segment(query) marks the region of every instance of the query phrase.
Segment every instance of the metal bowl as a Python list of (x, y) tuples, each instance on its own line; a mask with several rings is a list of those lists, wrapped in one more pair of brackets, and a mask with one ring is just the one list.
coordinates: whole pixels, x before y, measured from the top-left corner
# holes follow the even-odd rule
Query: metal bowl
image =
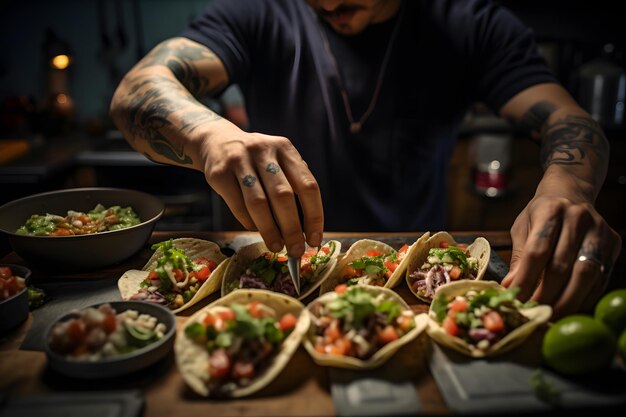
[[(68, 312), (52, 322), (48, 327), (45, 333), (45, 343), (44, 348), (47, 358), (49, 367), (55, 371), (71, 377), (88, 379), (117, 377), (135, 372), (148, 367), (161, 360), (172, 350), (176, 332), (176, 317), (169, 309), (157, 304), (138, 301), (113, 301), (108, 303), (118, 313), (131, 309), (137, 311), (141, 314), (148, 314), (156, 318), (158, 322), (164, 323), (167, 329), (163, 337), (155, 342), (132, 352), (101, 359), (96, 361), (78, 360), (54, 352), (49, 345), (49, 337), (54, 326), (58, 323), (75, 317), (76, 312)], [(87, 307), (97, 307), (103, 303), (99, 303)]]
[[(121, 262), (139, 251), (147, 242), (158, 220), (163, 215), (164, 205), (157, 197), (135, 190), (112, 188), (76, 188), (36, 194), (10, 202), (0, 207), (0, 231), (6, 234), (13, 250), (29, 263), (45, 266), (54, 265), (54, 269), (94, 269), (112, 265)], [(53, 214), (64, 215), (70, 210), (86, 212), (92, 209), (99, 203), (107, 207), (117, 205), (124, 207), (130, 206), (135, 210), (142, 222), (137, 225), (124, 229), (84, 235), (51, 237), (22, 235), (15, 233), (33, 214)]]
[(12, 271), (13, 275), (25, 278), (26, 282), (26, 287), (13, 296), (1, 301), (0, 302), (0, 335), (7, 333), (22, 323), (28, 318), (29, 310), (29, 305), (28, 292), (27, 288), (31, 273), (30, 269), (20, 265), (10, 264), (0, 264), (0, 267), (10, 267)]

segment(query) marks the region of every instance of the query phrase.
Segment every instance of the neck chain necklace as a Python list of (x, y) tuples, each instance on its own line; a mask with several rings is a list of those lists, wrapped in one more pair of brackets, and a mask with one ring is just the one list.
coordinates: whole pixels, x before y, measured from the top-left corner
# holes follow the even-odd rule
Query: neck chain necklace
[(392, 49), (399, 30), (403, 7), (401, 4), (396, 23), (388, 43), (383, 60), (379, 72), (375, 88), (369, 104), (366, 110), (358, 120), (354, 119), (348, 95), (343, 83), (337, 62), (335, 56), (332, 51), (324, 29), (320, 24), (319, 26), (325, 50), (331, 59), (337, 79), (346, 114), (350, 123), (350, 133), (357, 134), (362, 130), (362, 127), (366, 120), (371, 114), (376, 106), (382, 85), (387, 65), (390, 59)]

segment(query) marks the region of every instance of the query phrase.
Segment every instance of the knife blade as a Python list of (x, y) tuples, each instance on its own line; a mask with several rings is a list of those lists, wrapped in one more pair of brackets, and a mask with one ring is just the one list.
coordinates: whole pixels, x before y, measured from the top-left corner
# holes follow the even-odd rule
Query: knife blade
[(300, 295), (300, 269), (301, 257), (296, 257), (288, 256), (288, 268), (297, 294)]

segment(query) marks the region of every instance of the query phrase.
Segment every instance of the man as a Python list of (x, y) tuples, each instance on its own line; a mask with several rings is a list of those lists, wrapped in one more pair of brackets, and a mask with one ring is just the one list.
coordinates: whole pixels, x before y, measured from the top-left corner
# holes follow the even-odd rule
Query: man
[[(513, 260), (504, 285), (521, 286), (520, 298), (553, 304), (557, 315), (590, 308), (606, 288), (606, 277), (622, 246), (619, 238), (592, 206), (606, 175), (609, 145), (599, 127), (555, 79), (536, 50), (531, 32), (505, 9), (484, 0), (340, 0), (330, 1), (214, 0), (182, 36), (161, 42), (127, 74), (114, 94), (110, 114), (131, 145), (155, 161), (203, 170), (210, 186), (222, 196), (236, 218), (249, 230), (258, 230), (270, 249), (279, 251), (285, 243), (291, 256), (302, 255), (305, 241), (315, 247), (321, 243), (323, 230), (436, 230), (445, 228), (447, 168), (459, 125), (471, 102), (483, 101), (498, 114), (527, 129), (541, 142), (545, 174), (531, 200), (512, 226)], [(218, 93), (236, 82), (245, 96), (250, 130), (245, 132), (200, 104), (198, 97)], [(301, 227), (298, 203), (304, 220)]]

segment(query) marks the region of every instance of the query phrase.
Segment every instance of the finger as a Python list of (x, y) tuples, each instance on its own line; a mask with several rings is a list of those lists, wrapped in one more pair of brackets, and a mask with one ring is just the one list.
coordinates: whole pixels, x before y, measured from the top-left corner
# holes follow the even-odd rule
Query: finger
[(278, 226), (289, 255), (297, 257), (301, 256), (304, 252), (304, 239), (293, 189), (284, 174), (281, 168), (277, 163), (270, 159), (269, 162), (260, 163), (257, 169), (262, 179), (264, 188), (269, 200), (272, 211), (276, 222)]
[(571, 277), (561, 296), (553, 306), (553, 317), (558, 318), (580, 311), (586, 298), (590, 296), (595, 285), (600, 285), (604, 279), (603, 272), (597, 263), (589, 261), (581, 261), (577, 260), (574, 264)]
[(283, 148), (280, 157), (282, 166), (286, 177), (296, 194), (300, 202), (302, 208), (304, 229), (307, 241), (310, 246), (316, 247), (320, 246), (323, 238), (324, 218), (322, 200), (319, 186), (310, 170), (295, 148), (290, 144), (291, 146)]
[(519, 247), (514, 248), (516, 258), (515, 269), (511, 271), (507, 281), (507, 286), (516, 287), (521, 288), (517, 298), (524, 300), (529, 299), (537, 287), (543, 271), (551, 258), (553, 253), (557, 238), (560, 232), (561, 224), (561, 220), (560, 216), (552, 214), (551, 217), (543, 216), (533, 221), (536, 225), (532, 225), (526, 241), (517, 245), (522, 245), (521, 252)]
[(256, 171), (249, 163), (244, 162), (238, 170), (237, 175), (240, 182), (241, 189), (246, 208), (264, 241), (269, 249), (274, 252), (279, 252), (284, 246), (279, 230), (274, 219), (273, 214), (268, 203), (268, 198), (262, 185), (256, 175)]
[(566, 287), (571, 276), (575, 260), (583, 239), (590, 228), (594, 225), (593, 219), (587, 210), (580, 206), (572, 206), (567, 209), (552, 259), (548, 263), (542, 280), (531, 298), (537, 301), (541, 304), (552, 304), (556, 302)]
[(236, 178), (230, 174), (217, 179), (213, 179), (210, 185), (216, 193), (221, 196), (233, 215), (242, 225), (246, 230), (257, 230), (254, 222), (249, 214), (244, 201), (240, 186)]

